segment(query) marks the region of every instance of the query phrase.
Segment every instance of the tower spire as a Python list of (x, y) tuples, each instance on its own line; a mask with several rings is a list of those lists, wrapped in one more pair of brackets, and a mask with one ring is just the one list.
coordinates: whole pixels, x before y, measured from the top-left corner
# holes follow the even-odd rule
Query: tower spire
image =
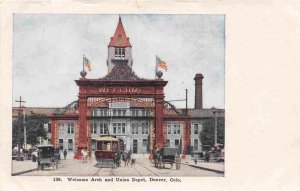
[(126, 34), (122, 23), (122, 19), (120, 15), (119, 16), (118, 23), (113, 37), (111, 37), (110, 42), (108, 46), (108, 57), (107, 59), (108, 73), (110, 73), (114, 67), (118, 64), (125, 64), (131, 68), (133, 63), (132, 58), (132, 53), (131, 51), (132, 47)]
[(109, 44), (108, 47), (132, 47), (129, 41), (129, 39), (126, 34), (123, 26), (121, 17), (119, 14), (119, 17), (118, 24), (113, 37), (112, 36)]

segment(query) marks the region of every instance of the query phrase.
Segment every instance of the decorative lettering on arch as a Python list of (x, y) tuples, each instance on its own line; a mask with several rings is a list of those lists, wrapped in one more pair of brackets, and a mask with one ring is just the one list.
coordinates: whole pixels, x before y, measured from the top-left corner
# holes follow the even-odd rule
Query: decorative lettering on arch
[(118, 93), (121, 94), (138, 94), (143, 93), (143, 88), (135, 87), (99, 87), (99, 93), (108, 94)]

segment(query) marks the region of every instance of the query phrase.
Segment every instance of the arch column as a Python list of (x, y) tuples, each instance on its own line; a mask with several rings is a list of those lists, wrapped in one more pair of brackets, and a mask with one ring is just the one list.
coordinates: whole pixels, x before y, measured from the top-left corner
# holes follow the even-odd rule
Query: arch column
[(58, 144), (58, 121), (56, 119), (52, 119), (51, 122), (51, 143), (56, 149), (59, 145)]
[(77, 145), (78, 150), (85, 149), (83, 148), (87, 149), (88, 145), (88, 140), (87, 123), (87, 97), (85, 96), (79, 95), (79, 126), (78, 143), (78, 147)]
[(191, 126), (190, 119), (186, 118), (185, 121), (184, 126), (182, 140), (183, 138), (182, 143), (182, 149), (183, 149), (182, 156), (183, 160), (186, 156), (187, 152), (187, 147), (190, 146), (191, 142), (190, 137), (191, 130)]
[(164, 140), (163, 125), (163, 97), (165, 96), (161, 96), (155, 99), (155, 106), (156, 112), (155, 117), (156, 115), (155, 123), (156, 121), (155, 127), (156, 125), (155, 130), (156, 128), (155, 135), (156, 140), (155, 143), (155, 147), (159, 147), (162, 148), (164, 144)]

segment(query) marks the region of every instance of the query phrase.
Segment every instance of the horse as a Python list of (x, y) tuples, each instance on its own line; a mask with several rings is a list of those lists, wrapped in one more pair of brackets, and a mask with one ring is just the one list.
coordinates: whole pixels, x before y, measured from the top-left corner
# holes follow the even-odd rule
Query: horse
[(121, 152), (117, 152), (115, 156), (115, 161), (116, 167), (120, 167), (121, 166), (121, 162), (122, 154)]
[(131, 167), (135, 166), (136, 163), (136, 159), (135, 158), (131, 158)]
[(128, 166), (129, 163), (131, 159), (131, 151), (127, 152), (129, 153), (124, 152), (122, 155), (122, 159), (124, 162), (124, 166)]

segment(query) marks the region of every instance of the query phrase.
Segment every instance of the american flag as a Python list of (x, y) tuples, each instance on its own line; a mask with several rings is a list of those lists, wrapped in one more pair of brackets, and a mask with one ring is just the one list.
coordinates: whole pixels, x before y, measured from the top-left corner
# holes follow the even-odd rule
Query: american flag
[(165, 70), (167, 73), (168, 66), (167, 68), (167, 63), (166, 62), (161, 60), (157, 55), (156, 57), (156, 61), (157, 67), (161, 68)]
[(90, 70), (91, 72), (91, 65), (89, 60), (84, 56), (83, 55), (83, 60), (84, 66), (86, 66), (89, 72)]

